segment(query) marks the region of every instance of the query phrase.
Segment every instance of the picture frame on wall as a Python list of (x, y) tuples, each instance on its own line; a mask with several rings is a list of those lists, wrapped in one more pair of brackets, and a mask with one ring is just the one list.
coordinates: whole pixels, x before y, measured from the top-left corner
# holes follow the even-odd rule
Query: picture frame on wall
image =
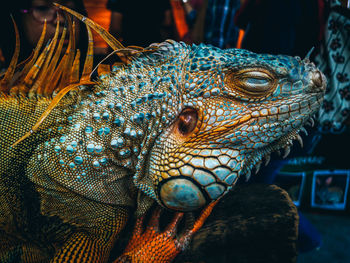
[(350, 176), (350, 170), (317, 170), (319, 171), (314, 171), (312, 183), (311, 196), (311, 207), (316, 208), (332, 210), (345, 210), (346, 208), (347, 198), (349, 186)]
[(305, 181), (306, 176), (305, 172), (284, 172), (280, 171), (276, 176), (275, 179), (274, 184), (278, 185), (278, 186), (287, 191), (294, 204), (299, 208), (302, 198)]

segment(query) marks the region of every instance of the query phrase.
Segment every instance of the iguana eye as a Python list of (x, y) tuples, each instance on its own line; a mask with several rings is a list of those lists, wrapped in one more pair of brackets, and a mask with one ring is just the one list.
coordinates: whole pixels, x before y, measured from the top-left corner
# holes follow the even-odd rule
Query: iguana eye
[(260, 69), (258, 70), (242, 70), (238, 72), (230, 74), (227, 78), (226, 82), (229, 86), (233, 85), (234, 90), (239, 92), (249, 97), (263, 97), (269, 94), (275, 87), (275, 80), (269, 72)]
[(176, 128), (179, 133), (183, 136), (185, 136), (191, 133), (195, 128), (197, 124), (198, 116), (198, 114), (196, 110), (191, 108), (187, 108), (183, 110), (179, 116), (177, 121), (176, 122)]
[(247, 85), (260, 86), (266, 86), (270, 84), (270, 80), (268, 79), (253, 78), (255, 77), (251, 78), (248, 78), (243, 81), (245, 81)]

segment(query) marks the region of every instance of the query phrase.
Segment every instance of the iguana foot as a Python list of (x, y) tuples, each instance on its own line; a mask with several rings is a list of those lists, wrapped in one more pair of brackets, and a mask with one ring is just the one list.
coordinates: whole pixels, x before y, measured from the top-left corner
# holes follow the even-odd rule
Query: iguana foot
[(144, 216), (139, 218), (136, 222), (135, 228), (132, 237), (127, 246), (124, 252), (114, 263), (125, 262), (170, 262), (182, 251), (186, 248), (194, 233), (198, 231), (204, 223), (206, 219), (210, 214), (217, 201), (204, 208), (200, 215), (193, 225), (193, 227), (182, 234), (178, 237), (176, 235), (178, 224), (185, 213), (179, 212), (175, 213), (173, 219), (163, 232), (160, 232), (159, 224), (159, 220), (161, 213), (161, 209), (159, 206), (153, 214), (144, 233), (142, 228)]

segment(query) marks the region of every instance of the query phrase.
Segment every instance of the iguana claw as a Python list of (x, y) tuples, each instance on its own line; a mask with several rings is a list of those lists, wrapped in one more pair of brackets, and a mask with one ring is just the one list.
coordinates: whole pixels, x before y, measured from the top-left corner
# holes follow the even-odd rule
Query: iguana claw
[(140, 217), (136, 222), (133, 234), (124, 252), (114, 263), (127, 262), (162, 262), (164, 263), (173, 261), (177, 255), (187, 247), (194, 233), (195, 233), (200, 229), (211, 212), (217, 201), (204, 208), (200, 215), (193, 225), (192, 228), (186, 231), (178, 237), (176, 236), (177, 228), (184, 214), (183, 212), (176, 212), (170, 223), (163, 232), (160, 232), (159, 225), (159, 219), (162, 211), (160, 207), (157, 207), (152, 216), (144, 232), (142, 228), (144, 216)]

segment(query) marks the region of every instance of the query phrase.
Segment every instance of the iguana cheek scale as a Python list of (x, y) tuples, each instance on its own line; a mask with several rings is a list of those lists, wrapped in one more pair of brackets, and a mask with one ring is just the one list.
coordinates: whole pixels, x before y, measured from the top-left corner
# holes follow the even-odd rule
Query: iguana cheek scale
[[(0, 117), (1, 121), (0, 186), (0, 223), (5, 249), (0, 249), (0, 259), (9, 262), (13, 251), (27, 263), (38, 257), (36, 243), (22, 240), (35, 240), (39, 244), (51, 244), (40, 255), (56, 261), (70, 259), (73, 252), (77, 259), (87, 258), (92, 261), (106, 261), (119, 232), (124, 228), (130, 210), (134, 209), (138, 215), (144, 214), (155, 201), (162, 206), (176, 211), (193, 211), (210, 204), (204, 211), (211, 211), (214, 202), (226, 194), (242, 176), (249, 178), (252, 169), (269, 160), (270, 153), (284, 148), (287, 155), (293, 140), (300, 140), (299, 132), (303, 126), (317, 111), (322, 101), (326, 82), (324, 76), (308, 59), (258, 54), (238, 49), (223, 50), (207, 45), (188, 45), (170, 40), (144, 48), (125, 48), (99, 26), (71, 10), (61, 7), (86, 23), (90, 39), (88, 53), (82, 74), (78, 74), (80, 54), (74, 47), (74, 26), (68, 22), (70, 39), (68, 52), (60, 59), (63, 37), (59, 40), (58, 33), (40, 54), (43, 36), (31, 59), (23, 68), (17, 66), (18, 45), (12, 62), (1, 82)], [(92, 39), (90, 28), (98, 31), (125, 63), (114, 65), (111, 70), (101, 65), (98, 70), (100, 76), (95, 80), (89, 80), (92, 69)], [(168, 258), (172, 258), (184, 242), (170, 248)], [(33, 228), (33, 224), (39, 218), (42, 223), (41, 229)], [(204, 212), (197, 225), (201, 225), (210, 212)], [(14, 71), (20, 72), (17, 81), (12, 80)], [(159, 253), (163, 243), (159, 242), (154, 252)], [(147, 232), (157, 240), (158, 234)], [(194, 229), (184, 240), (194, 234)], [(140, 245), (136, 239), (135, 247)]]

